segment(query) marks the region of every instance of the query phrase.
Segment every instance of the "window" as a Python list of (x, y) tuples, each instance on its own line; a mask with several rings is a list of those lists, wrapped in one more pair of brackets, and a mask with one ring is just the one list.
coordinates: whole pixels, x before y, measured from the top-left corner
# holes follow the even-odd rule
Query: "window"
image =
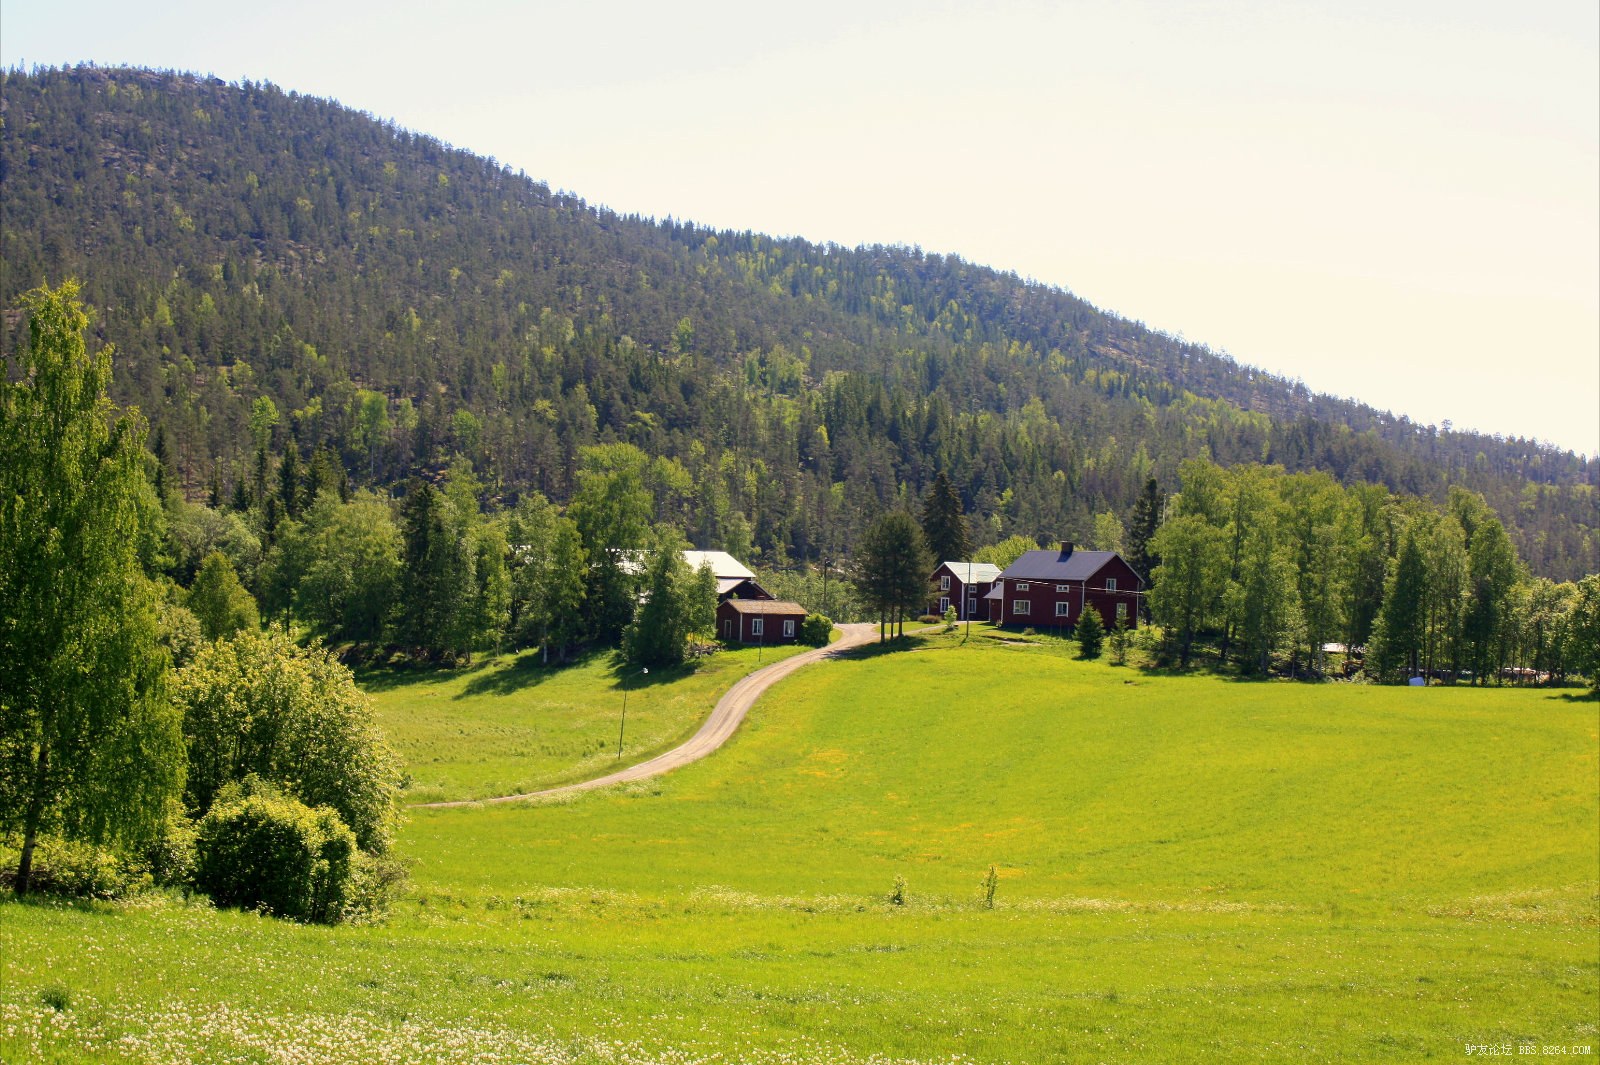
[(1028, 600), (1019, 599), (1013, 601), (1012, 609), (1012, 613), (1016, 615), (1025, 615), (1029, 613), (1030, 609), (1030, 604)]
[(942, 615), (950, 608), (950, 601), (949, 597), (942, 597), (939, 601), (939, 613)]
[(1029, 584), (1025, 582), (1018, 582), (1015, 591), (1020, 592), (1027, 592), (1029, 589)]
[(946, 575), (942, 575), (940, 579), (940, 591), (946, 591), (950, 590), (951, 582), (950, 576)]
[(1106, 581), (1106, 591), (1113, 592), (1117, 590), (1117, 583), (1115, 578), (1108, 578)]
[(792, 638), (795, 634), (795, 621), (792, 619), (785, 619), (783, 625), (783, 636)]
[(1057, 602), (1055, 605), (1055, 613), (1057, 617), (1066, 617), (1070, 616), (1070, 602)]
[(967, 601), (967, 611), (969, 616), (977, 611), (977, 599), (973, 597), (969, 597)]
[(756, 617), (751, 620), (751, 635), (760, 636), (764, 634), (764, 619), (760, 617)]
[(1126, 618), (1127, 614), (1127, 604), (1124, 602), (1120, 602), (1116, 604), (1116, 616), (1119, 618)]
[(1070, 591), (1070, 586), (1066, 584), (1057, 584), (1054, 590), (1058, 593), (1066, 593)]

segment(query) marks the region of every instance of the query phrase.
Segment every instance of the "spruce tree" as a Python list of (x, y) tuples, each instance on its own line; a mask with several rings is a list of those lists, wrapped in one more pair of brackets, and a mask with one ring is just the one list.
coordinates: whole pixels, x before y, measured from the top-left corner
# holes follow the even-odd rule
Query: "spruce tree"
[(1126, 538), (1127, 552), (1126, 561), (1145, 582), (1147, 587), (1153, 584), (1155, 571), (1162, 561), (1151, 544), (1161, 523), (1163, 504), (1162, 494), (1157, 480), (1150, 477), (1134, 507), (1127, 530)]
[(921, 519), (921, 529), (928, 550), (932, 555), (935, 566), (945, 561), (967, 560), (970, 556), (971, 548), (961, 501), (945, 473), (940, 471), (923, 503)]

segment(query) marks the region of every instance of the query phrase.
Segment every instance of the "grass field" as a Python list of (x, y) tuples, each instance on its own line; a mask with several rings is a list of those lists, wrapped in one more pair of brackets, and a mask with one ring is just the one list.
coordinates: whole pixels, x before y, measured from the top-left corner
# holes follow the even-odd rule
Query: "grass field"
[(720, 695), (743, 674), (807, 649), (791, 645), (771, 648), (743, 648), (720, 651), (692, 666), (646, 674), (622, 668), (610, 652), (594, 653), (566, 667), (541, 666), (535, 652), (499, 655), (462, 670), (370, 671), (357, 679), (372, 696), (381, 726), (406, 764), (411, 781), (404, 800), (411, 803), (515, 794), (598, 776), (615, 768), (625, 689), (628, 700), (622, 765), (642, 761), (690, 737)]
[[(0, 940), (8, 959), (0, 1003), (6, 1060), (691, 1062), (1464, 1060), (1472, 1046), (1600, 1047), (1600, 703), (1554, 692), (1290, 685), (1148, 675), (1068, 658), (1062, 646), (931, 637), (911, 650), (813, 666), (773, 689), (729, 748), (665, 779), (555, 802), (412, 812), (399, 846), (416, 861), (412, 891), (384, 926), (310, 929), (168, 899), (141, 906), (0, 905)], [(433, 786), (472, 792), (492, 779), (463, 745)], [(521, 695), (481, 690), (469, 729), (493, 735), (498, 703)], [(391, 723), (411, 704), (397, 687), (379, 694)], [(999, 877), (994, 909), (985, 908), (978, 885), (992, 863)], [(435, 723), (398, 742), (416, 758)], [(904, 906), (888, 901), (897, 877), (906, 882)]]

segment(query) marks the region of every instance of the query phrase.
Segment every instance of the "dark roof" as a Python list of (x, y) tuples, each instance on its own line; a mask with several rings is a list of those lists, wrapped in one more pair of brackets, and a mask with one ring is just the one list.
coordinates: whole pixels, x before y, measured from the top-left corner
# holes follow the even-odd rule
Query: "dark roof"
[(1113, 551), (1074, 550), (1064, 553), (1056, 549), (1027, 551), (1001, 573), (999, 579), (1010, 580), (1067, 581), (1087, 580), (1118, 555)]
[(805, 615), (807, 612), (805, 608), (793, 602), (770, 600), (749, 600), (729, 599), (724, 603), (740, 614), (776, 614), (783, 615), (794, 614)]

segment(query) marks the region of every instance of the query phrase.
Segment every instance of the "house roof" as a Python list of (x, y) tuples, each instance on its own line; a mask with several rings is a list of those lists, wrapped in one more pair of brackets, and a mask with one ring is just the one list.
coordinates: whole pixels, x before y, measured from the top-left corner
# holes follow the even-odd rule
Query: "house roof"
[(686, 550), (683, 557), (691, 570), (697, 570), (703, 566), (710, 566), (714, 575), (720, 579), (730, 578), (753, 579), (756, 575), (727, 552), (713, 551)]
[(740, 584), (744, 582), (745, 578), (733, 577), (718, 577), (717, 582), (716, 594), (720, 597), (731, 591)]
[(745, 615), (767, 615), (771, 614), (786, 615), (794, 614), (805, 615), (807, 612), (805, 608), (794, 602), (770, 600), (743, 600), (731, 599), (724, 602), (736, 612)]
[(955, 576), (968, 582), (970, 566), (970, 583), (974, 584), (992, 582), (1000, 573), (1000, 568), (992, 564), (963, 561), (946, 561), (941, 563), (936, 572), (940, 569), (947, 569)]
[(1087, 580), (1118, 555), (1110, 551), (1044, 549), (1025, 552), (999, 575), (999, 579), (1012, 580), (1066, 581)]

